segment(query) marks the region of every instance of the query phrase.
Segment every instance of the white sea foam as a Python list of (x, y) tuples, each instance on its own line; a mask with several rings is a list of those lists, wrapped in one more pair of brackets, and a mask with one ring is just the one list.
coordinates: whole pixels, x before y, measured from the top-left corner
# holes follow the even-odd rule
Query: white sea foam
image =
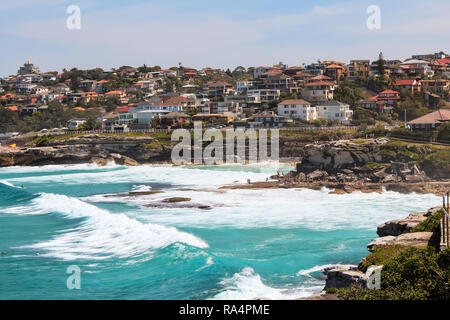
[(208, 246), (204, 241), (191, 234), (180, 231), (173, 227), (167, 227), (156, 224), (144, 224), (123, 214), (112, 214), (108, 211), (74, 198), (62, 195), (48, 194), (42, 194), (32, 201), (28, 211), (38, 214), (57, 212), (68, 218), (84, 218), (79, 227), (69, 230), (57, 235), (52, 240), (23, 247), (44, 252), (41, 256), (50, 256), (68, 260), (88, 258), (93, 259), (103, 259), (113, 257), (123, 258), (145, 254), (177, 242), (184, 243), (193, 246), (203, 248)]
[(332, 267), (340, 263), (335, 263), (337, 264), (328, 264), (319, 266), (315, 266), (311, 268), (303, 270), (300, 270), (297, 274), (297, 276), (310, 276), (310, 274), (321, 271), (326, 268)]
[(224, 287), (223, 291), (216, 295), (213, 299), (226, 300), (250, 300), (258, 298), (268, 298), (276, 300), (290, 300), (300, 298), (307, 297), (319, 292), (323, 289), (323, 284), (320, 280), (315, 283), (311, 283), (307, 286), (304, 285), (296, 288), (279, 288), (271, 287), (263, 283), (260, 275), (256, 273), (253, 268), (247, 267), (240, 272), (235, 274), (231, 277), (223, 280), (219, 283)]
[[(418, 195), (414, 194), (406, 195), (390, 192), (366, 194), (358, 192), (352, 194), (342, 195), (330, 194), (326, 192), (306, 189), (297, 190), (291, 189), (267, 189), (263, 190), (228, 190), (224, 193), (216, 193), (197, 191), (179, 191), (167, 190), (163, 197), (181, 196), (191, 198), (193, 202), (212, 206), (212, 210), (202, 211), (195, 209), (166, 209), (162, 210), (145, 208), (145, 204), (149, 202), (150, 198), (140, 197), (121, 199), (129, 205), (144, 205), (140, 213), (140, 218), (145, 221), (167, 225), (180, 226), (185, 226), (210, 229), (215, 228), (230, 227), (242, 229), (267, 228), (287, 229), (292, 228), (302, 228), (322, 231), (331, 230), (359, 229), (372, 230), (385, 221), (406, 216), (412, 212), (426, 210), (440, 202), (439, 197), (430, 194), (426, 195)], [(157, 199), (161, 195), (157, 195), (152, 198)]]
[[(197, 168), (175, 167), (167, 165), (162, 166), (150, 165), (141, 165), (143, 166), (129, 167), (122, 170), (105, 171), (93, 170), (89, 172), (65, 174), (61, 172), (57, 179), (58, 183), (67, 185), (88, 184), (123, 183), (127, 183), (151, 185), (153, 183), (165, 183), (177, 186), (216, 187), (234, 183), (236, 181), (242, 183), (246, 183), (248, 178), (252, 181), (265, 180), (267, 176), (274, 173), (273, 169), (262, 168), (260, 172), (245, 172), (245, 165), (238, 171), (232, 166), (222, 166), (208, 170), (201, 167)], [(9, 179), (10, 181), (25, 182), (32, 184), (45, 183), (52, 183), (56, 180), (54, 175), (33, 176)], [(62, 167), (58, 167), (47, 171), (59, 171)], [(29, 168), (21, 168), (21, 170), (29, 170), (32, 172)]]
[(12, 187), (16, 187), (14, 185), (9, 182), (5, 180), (1, 180), (0, 183), (1, 183), (7, 186)]
[(141, 192), (150, 191), (152, 190), (152, 187), (148, 185), (134, 185), (133, 187), (133, 191)]
[[(407, 195), (391, 192), (365, 194), (360, 192), (343, 195), (329, 194), (327, 189), (318, 191), (301, 189), (227, 190), (221, 193), (204, 191), (208, 189), (217, 191), (218, 187), (236, 182), (245, 183), (247, 179), (262, 181), (273, 172), (273, 168), (257, 169), (261, 172), (248, 172), (244, 170), (254, 170), (252, 166), (227, 166), (190, 168), (167, 166), (149, 166), (130, 167), (122, 170), (99, 172), (88, 172), (58, 176), (58, 183), (75, 185), (82, 184), (131, 183), (136, 188), (151, 188), (152, 183), (168, 183), (175, 188), (164, 189), (165, 193), (146, 196), (130, 197), (105, 197), (101, 195), (93, 195), (83, 199), (92, 202), (124, 202), (133, 206), (143, 206), (139, 212), (139, 219), (146, 222), (179, 227), (217, 228), (230, 227), (245, 229), (266, 227), (275, 228), (288, 228), (297, 227), (318, 230), (357, 229), (373, 229), (379, 224), (387, 220), (403, 217), (414, 211), (423, 211), (441, 202), (436, 195)], [(193, 203), (212, 206), (213, 210), (204, 211), (186, 208), (160, 209), (144, 207), (150, 202), (178, 196), (191, 198)], [(48, 183), (54, 181), (55, 176), (42, 176), (8, 179), (9, 182)], [(182, 187), (198, 190), (175, 190)]]

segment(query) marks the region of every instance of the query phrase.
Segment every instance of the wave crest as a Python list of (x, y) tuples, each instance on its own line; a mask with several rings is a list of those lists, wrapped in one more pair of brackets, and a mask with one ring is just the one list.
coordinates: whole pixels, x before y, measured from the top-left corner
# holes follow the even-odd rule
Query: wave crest
[(323, 285), (321, 282), (311, 283), (311, 286), (285, 289), (279, 288), (275, 288), (268, 286), (263, 283), (260, 275), (254, 272), (254, 268), (246, 267), (240, 273), (236, 273), (230, 278), (226, 278), (219, 283), (224, 287), (224, 291), (216, 295), (213, 299), (224, 300), (251, 300), (259, 298), (267, 298), (277, 300), (291, 300), (310, 296), (321, 291)]
[(50, 240), (27, 246), (21, 247), (36, 250), (45, 250), (44, 256), (50, 256), (68, 260), (81, 259), (105, 259), (113, 257), (123, 258), (151, 253), (159, 249), (178, 242), (205, 249), (209, 245), (194, 235), (180, 231), (174, 227), (168, 227), (151, 223), (145, 224), (131, 218), (124, 214), (113, 214), (106, 210), (68, 196), (44, 193), (37, 198), (31, 201), (30, 211), (39, 214), (59, 213), (70, 219), (83, 218), (80, 226), (57, 236)]

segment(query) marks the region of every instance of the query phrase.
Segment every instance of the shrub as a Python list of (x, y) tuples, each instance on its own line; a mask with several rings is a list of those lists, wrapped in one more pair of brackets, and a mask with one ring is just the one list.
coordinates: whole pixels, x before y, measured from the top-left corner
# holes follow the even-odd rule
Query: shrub
[(432, 248), (422, 249), (412, 247), (408, 247), (386, 260), (381, 275), (381, 290), (370, 290), (358, 287), (353, 287), (346, 289), (340, 289), (339, 294), (342, 299), (351, 300), (449, 300), (450, 252), (449, 248), (437, 254)]
[(433, 232), (435, 233), (440, 232), (440, 223), (443, 216), (443, 212), (442, 210), (429, 217), (424, 221), (417, 225), (417, 226), (410, 230), (411, 234), (413, 232)]
[(387, 167), (388, 165), (383, 163), (369, 162), (365, 164), (362, 169), (368, 171), (380, 168)]
[(363, 260), (360, 265), (359, 268), (362, 272), (366, 272), (369, 266), (374, 265), (384, 265), (393, 257), (402, 251), (406, 249), (406, 247), (397, 245), (387, 245), (385, 246), (378, 246), (374, 248), (374, 251)]
[(336, 288), (328, 288), (326, 291), (327, 294), (334, 294), (338, 293), (338, 289)]
[(420, 164), (429, 175), (433, 177), (438, 176), (446, 177), (450, 176), (450, 149), (440, 149), (435, 152), (424, 157)]

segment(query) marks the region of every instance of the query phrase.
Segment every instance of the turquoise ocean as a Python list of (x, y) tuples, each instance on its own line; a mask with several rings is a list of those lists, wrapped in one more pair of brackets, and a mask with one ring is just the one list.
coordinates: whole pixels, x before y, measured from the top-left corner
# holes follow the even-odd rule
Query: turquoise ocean
[[(433, 195), (406, 195), (390, 192), (368, 194), (356, 193), (344, 195), (329, 194), (329, 190), (315, 191), (306, 189), (220, 190), (221, 186), (238, 182), (263, 181), (278, 170), (287, 172), (291, 168), (268, 165), (234, 165), (191, 167), (176, 167), (165, 165), (130, 167), (111, 165), (101, 167), (91, 164), (64, 166), (0, 168), (0, 257), (0, 299), (252, 299), (256, 298), (293, 299), (308, 296), (321, 291), (325, 282), (320, 270), (331, 263), (356, 264), (367, 255), (366, 244), (376, 237), (376, 226), (387, 220), (404, 217), (413, 211), (422, 211), (440, 204), (440, 199)], [(81, 289), (69, 291), (67, 284), (69, 265), (81, 268)], [(193, 199), (187, 203), (166, 203), (162, 200), (172, 197), (185, 197)], [(161, 190), (165, 193), (138, 195), (127, 192)], [(212, 210), (202, 210), (197, 206), (210, 206)]]

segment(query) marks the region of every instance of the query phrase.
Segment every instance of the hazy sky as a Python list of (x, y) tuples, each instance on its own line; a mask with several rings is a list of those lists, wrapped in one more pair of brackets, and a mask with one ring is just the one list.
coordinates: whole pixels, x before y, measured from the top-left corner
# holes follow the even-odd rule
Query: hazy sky
[[(68, 0), (24, 0), (2, 1), (0, 5), (0, 76), (15, 74), (19, 66), (29, 58), (44, 71), (58, 70), (75, 67), (84, 68), (100, 67), (107, 69), (124, 65), (138, 66), (143, 64), (167, 67), (177, 65), (180, 61), (184, 66), (233, 68), (240, 65), (244, 67), (282, 62), (293, 65), (327, 59), (334, 59), (346, 62), (354, 58), (375, 59), (381, 49), (387, 58), (408, 58), (411, 54), (432, 53), (442, 50), (450, 53), (450, 0), (310, 0), (230, 0), (226, 1), (204, 0)], [(381, 8), (381, 30), (369, 30), (366, 26), (368, 6), (374, 4)], [(67, 7), (74, 4), (81, 8), (81, 30), (67, 30)]]

